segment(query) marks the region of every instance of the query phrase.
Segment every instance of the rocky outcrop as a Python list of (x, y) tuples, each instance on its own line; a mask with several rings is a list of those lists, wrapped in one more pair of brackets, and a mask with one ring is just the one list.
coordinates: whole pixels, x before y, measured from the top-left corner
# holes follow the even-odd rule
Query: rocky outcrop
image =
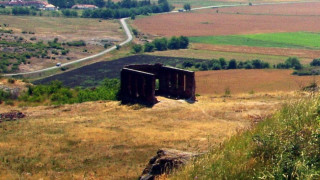
[(13, 111), (5, 113), (0, 113), (0, 124), (3, 121), (12, 121), (17, 119), (24, 118), (25, 116), (25, 114), (21, 112), (17, 111)]
[(175, 169), (179, 168), (184, 165), (193, 158), (198, 156), (199, 154), (189, 152), (185, 152), (173, 149), (159, 149), (156, 156), (152, 157), (146, 167), (143, 171), (142, 174), (139, 179), (142, 180), (153, 180), (158, 176), (165, 173), (167, 174), (171, 173), (173, 169)]

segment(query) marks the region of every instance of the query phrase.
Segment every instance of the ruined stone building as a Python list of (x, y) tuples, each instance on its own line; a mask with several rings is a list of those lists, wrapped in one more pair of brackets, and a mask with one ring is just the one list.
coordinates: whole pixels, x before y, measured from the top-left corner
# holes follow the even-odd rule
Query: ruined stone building
[(144, 64), (142, 65), (129, 65), (124, 67), (121, 72), (121, 97), (123, 102), (139, 102), (147, 104), (152, 105), (158, 102), (155, 96), (157, 95), (161, 95), (173, 98), (183, 99), (187, 99), (191, 101), (195, 101), (195, 76), (194, 72), (176, 68), (163, 66), (162, 64), (148, 65), (150, 64)]

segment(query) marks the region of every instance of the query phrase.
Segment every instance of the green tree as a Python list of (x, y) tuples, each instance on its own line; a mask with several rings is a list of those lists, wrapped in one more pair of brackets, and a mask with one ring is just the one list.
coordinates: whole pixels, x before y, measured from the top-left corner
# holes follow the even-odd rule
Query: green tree
[(168, 48), (171, 49), (180, 49), (180, 42), (178, 38), (174, 36), (172, 37), (171, 38), (168, 43)]
[(165, 12), (169, 12), (171, 9), (170, 4), (166, 1), (162, 3), (160, 4), (162, 5), (160, 5), (164, 13)]
[(147, 42), (146, 44), (145, 42), (144, 48), (144, 52), (153, 52), (155, 48), (154, 44), (152, 43)]
[(134, 45), (133, 45), (132, 49), (135, 54), (136, 52), (136, 54), (141, 52), (142, 50), (142, 45), (136, 44)]
[(137, 37), (138, 33), (138, 30), (134, 29), (132, 29), (133, 34)]
[(180, 46), (181, 49), (185, 49), (188, 48), (189, 42), (189, 41), (188, 37), (182, 36), (181, 36), (178, 38)]
[(130, 19), (133, 20), (135, 20), (135, 14), (131, 14), (131, 15)]
[(187, 4), (183, 4), (185, 5), (183, 6), (186, 11), (190, 11), (191, 9), (191, 5), (189, 3), (185, 3)]
[(320, 66), (320, 59), (313, 59), (313, 60), (310, 64), (310, 66)]
[(286, 64), (287, 68), (292, 68), (296, 70), (302, 69), (302, 66), (299, 60), (297, 59), (299, 58), (294, 57), (289, 57), (285, 62), (285, 66)]
[(183, 61), (182, 67), (185, 68), (189, 68), (193, 66), (193, 62), (191, 61), (185, 61), (184, 63)]
[(49, 3), (55, 5), (56, 7), (63, 8), (69, 8), (73, 6), (74, 4), (75, 6), (75, 0), (48, 0)]
[(94, 0), (94, 4), (99, 7), (101, 8), (105, 6), (105, 1), (103, 0)]
[(222, 69), (226, 69), (227, 67), (227, 63), (225, 59), (223, 58), (219, 58), (219, 61)]
[(228, 67), (228, 69), (237, 69), (237, 63), (235, 59), (231, 59), (229, 62)]
[(158, 39), (160, 38), (156, 39), (153, 41), (153, 43), (155, 47), (158, 51), (164, 51), (168, 49), (167, 45), (168, 46), (167, 40), (166, 38), (162, 38)]

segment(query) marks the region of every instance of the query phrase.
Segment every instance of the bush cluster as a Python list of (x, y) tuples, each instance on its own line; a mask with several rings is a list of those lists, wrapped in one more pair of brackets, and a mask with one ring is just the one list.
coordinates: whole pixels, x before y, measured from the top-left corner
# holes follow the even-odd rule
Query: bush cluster
[(299, 58), (293, 57), (289, 57), (284, 63), (280, 63), (276, 65), (276, 68), (279, 69), (289, 69), (294, 68), (292, 69), (299, 70), (303, 68), (303, 67), (298, 59)]
[(310, 66), (320, 66), (320, 58), (316, 58), (318, 59), (313, 59), (313, 60), (310, 64)]
[(0, 104), (2, 104), (4, 102), (9, 101), (13, 99), (12, 96), (13, 95), (9, 92), (5, 91), (1, 89), (0, 90)]
[(78, 12), (74, 10), (65, 9), (61, 11), (64, 16), (69, 17), (78, 17)]
[[(46, 44), (41, 41), (34, 43), (25, 42), (18, 39), (16, 42), (12, 41), (2, 40), (0, 40), (0, 46), (5, 47), (13, 47), (17, 49), (24, 49), (27, 51), (17, 52), (0, 52), (0, 73), (6, 73), (13, 72), (19, 69), (19, 65), (22, 63), (26, 64), (27, 63), (27, 59), (29, 59), (33, 57), (42, 58), (48, 58), (48, 51), (51, 51), (51, 53), (56, 55), (60, 54), (60, 50), (62, 55), (66, 55), (69, 51), (69, 50), (64, 48), (62, 44), (64, 43), (58, 43), (58, 38), (56, 38), (52, 41), (48, 41), (48, 44)], [(70, 46), (71, 45), (78, 46), (85, 44), (85, 42), (83, 41), (79, 41), (75, 42), (71, 42)], [(11, 61), (16, 59), (16, 62)], [(9, 66), (11, 66), (11, 69), (8, 69)]]
[(68, 47), (69, 46), (76, 46), (77, 47), (82, 46), (86, 46), (86, 45), (85, 41), (81, 40), (79, 41), (77, 41), (67, 42)]
[(310, 64), (310, 67), (306, 67), (299, 69), (298, 69), (292, 73), (295, 75), (303, 76), (320, 75), (320, 67), (319, 69), (320, 63), (320, 59), (318, 58), (314, 59), (313, 60)]
[(227, 61), (223, 58), (219, 58), (221, 59), (213, 59), (208, 61), (200, 62), (196, 63), (192, 61), (186, 61), (181, 64), (182, 68), (188, 68), (203, 71), (210, 70), (214, 70), (233, 69), (265, 69), (270, 68), (270, 64), (261, 60), (257, 59), (253, 60), (242, 61), (238, 61), (234, 59), (229, 60), (231, 61)]
[[(66, 49), (66, 45), (71, 46), (86, 46), (85, 41), (81, 40), (80, 41), (64, 42), (59, 42), (58, 38), (53, 39), (55, 40), (50, 41), (46, 44), (41, 41), (33, 43), (19, 40), (19, 39), (15, 41), (0, 40), (0, 46), (5, 47), (13, 47), (17, 49), (23, 49), (26, 51), (18, 52), (15, 51), (11, 52), (0, 52), (0, 73), (6, 73), (13, 72), (19, 69), (19, 65), (22, 63), (26, 64), (31, 62), (26, 60), (33, 57), (40, 58), (46, 58), (50, 59), (49, 51), (54, 55), (66, 55), (69, 53), (69, 49)], [(50, 57), (53, 59), (56, 57)], [(11, 66), (11, 69), (7, 68)], [(29, 32), (30, 34), (34, 32)], [(17, 61), (15, 62), (11, 60)]]
[(53, 81), (48, 85), (41, 85), (29, 86), (25, 94), (21, 95), (19, 98), (21, 101), (34, 103), (33, 102), (41, 103), (42, 102), (49, 102), (52, 104), (60, 104), (75, 103), (79, 103), (88, 101), (105, 100), (117, 100), (120, 86), (119, 80), (115, 79), (105, 79), (99, 87), (93, 88), (89, 88), (85, 89), (77, 88), (73, 89), (66, 87), (64, 87), (60, 81)]
[(320, 75), (320, 69), (317, 69), (310, 67), (306, 68), (304, 68), (300, 70), (295, 71), (294, 70), (293, 75), (304, 76)]
[(144, 44), (144, 47), (141, 46), (143, 45), (135, 45), (133, 46), (133, 50), (135, 53), (139, 53), (143, 51), (142, 50), (145, 52), (152, 52), (156, 50), (159, 51), (165, 51), (169, 49), (174, 50), (180, 49), (184, 49), (188, 48), (189, 42), (189, 41), (188, 37), (183, 36), (177, 37), (174, 36), (169, 39), (169, 40), (166, 38), (158, 38), (154, 40), (150, 43), (148, 42)]

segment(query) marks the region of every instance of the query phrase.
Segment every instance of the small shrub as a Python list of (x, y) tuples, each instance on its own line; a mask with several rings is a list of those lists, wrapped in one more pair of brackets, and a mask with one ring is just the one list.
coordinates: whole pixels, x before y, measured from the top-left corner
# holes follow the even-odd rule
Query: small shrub
[(224, 97), (230, 97), (231, 95), (231, 91), (229, 87), (228, 86), (225, 90), (224, 95)]
[(146, 44), (145, 42), (144, 48), (144, 52), (153, 52), (155, 48), (154, 44), (152, 43), (147, 42)]
[(132, 46), (132, 49), (135, 54), (136, 52), (136, 54), (141, 52), (143, 48), (142, 49), (142, 45), (136, 44)]
[(5, 100), (5, 105), (8, 105), (13, 106), (14, 104), (15, 103), (11, 100), (7, 100), (6, 102)]
[(15, 79), (11, 78), (10, 77), (7, 81), (8, 83), (13, 84), (15, 83)]
[(138, 32), (136, 29), (132, 29), (133, 34), (134, 34), (137, 38)]
[(75, 47), (82, 46), (86, 46), (86, 45), (85, 41), (82, 40), (78, 41), (74, 41), (65, 43), (69, 46), (77, 46)]

